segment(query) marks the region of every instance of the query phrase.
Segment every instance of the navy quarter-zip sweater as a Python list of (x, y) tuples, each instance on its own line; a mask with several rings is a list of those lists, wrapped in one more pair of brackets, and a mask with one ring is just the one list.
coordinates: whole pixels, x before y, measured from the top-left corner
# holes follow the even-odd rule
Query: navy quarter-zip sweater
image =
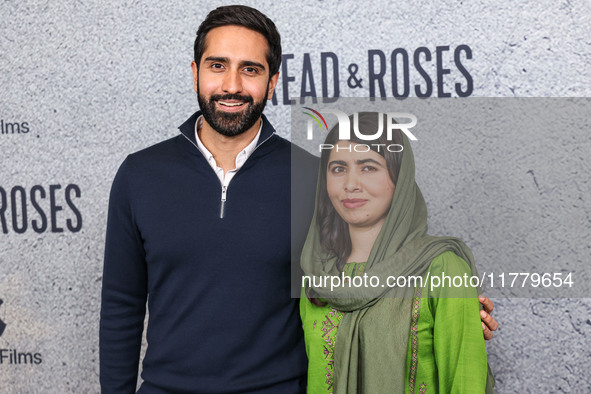
[[(220, 217), (222, 189), (220, 181), (195, 144), (195, 123), (200, 113), (196, 113), (179, 128), (183, 134), (126, 157), (115, 178), (110, 196), (103, 278), (100, 331), (100, 372), (101, 388), (104, 393), (135, 392), (146, 300), (149, 313), (147, 336), (148, 347), (143, 363), (141, 393), (301, 393), (305, 392), (306, 359), (297, 299), (290, 298), (290, 272), (292, 259), (298, 256), (312, 213), (318, 162), (309, 155), (275, 134), (270, 122), (263, 116), (263, 127), (257, 147), (232, 180), (227, 189), (223, 218)], [(302, 207), (294, 224), (291, 220), (291, 192), (292, 176), (297, 187), (294, 203)], [(292, 162), (298, 162), (297, 174), (292, 174)], [(291, 234), (296, 239), (294, 249)]]

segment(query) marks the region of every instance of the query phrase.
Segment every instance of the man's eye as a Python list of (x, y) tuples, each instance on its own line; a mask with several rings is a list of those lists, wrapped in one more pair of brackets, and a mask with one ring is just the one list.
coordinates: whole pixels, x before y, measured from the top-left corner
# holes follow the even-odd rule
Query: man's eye
[(253, 67), (248, 67), (244, 68), (244, 71), (248, 73), (258, 73), (258, 69), (257, 69)]
[(213, 63), (211, 66), (211, 68), (215, 69), (219, 69), (223, 68), (223, 65), (219, 63)]

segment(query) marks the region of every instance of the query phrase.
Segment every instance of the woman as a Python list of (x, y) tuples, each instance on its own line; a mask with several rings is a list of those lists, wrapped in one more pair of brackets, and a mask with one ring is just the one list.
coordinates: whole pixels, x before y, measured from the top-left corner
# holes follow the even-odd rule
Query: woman
[[(404, 287), (368, 286), (357, 288), (344, 285), (336, 289), (308, 284), (300, 304), (309, 361), (308, 393), (477, 393), (492, 392), (493, 376), (487, 380), (486, 350), (482, 333), (476, 289), (471, 287), (430, 287), (427, 279), (422, 286), (408, 284)], [(423, 277), (477, 275), (472, 254), (465, 244), (456, 238), (427, 236), (427, 208), (414, 177), (414, 159), (408, 140), (400, 133), (394, 133), (395, 140), (362, 141), (354, 137), (349, 141), (338, 141), (338, 126), (328, 134), (325, 144), (334, 148), (322, 152), (315, 214), (302, 255), (302, 265), (305, 275), (313, 277), (338, 276), (377, 276), (384, 285), (388, 276), (401, 277), (419, 276)], [(366, 135), (378, 130), (378, 113), (359, 113), (358, 128)]]

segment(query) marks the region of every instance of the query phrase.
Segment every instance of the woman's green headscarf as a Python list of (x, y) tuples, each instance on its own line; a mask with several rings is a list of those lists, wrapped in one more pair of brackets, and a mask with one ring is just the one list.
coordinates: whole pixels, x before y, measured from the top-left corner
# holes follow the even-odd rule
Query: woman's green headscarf
[[(330, 287), (314, 287), (310, 293), (314, 297), (322, 298), (339, 310), (346, 312), (339, 326), (335, 348), (335, 394), (350, 393), (404, 393), (405, 373), (410, 325), (411, 303), (415, 288), (381, 287), (358, 288), (340, 287), (331, 291)], [(423, 275), (428, 269), (433, 259), (445, 251), (452, 251), (467, 262), (473, 274), (478, 276), (471, 251), (460, 239), (449, 237), (435, 237), (427, 235), (427, 209), (422, 195), (415, 181), (414, 156), (408, 139), (403, 135), (403, 155), (392, 203), (382, 228), (374, 244), (364, 269), (368, 277), (377, 276), (383, 284), (388, 276), (400, 276)], [(317, 218), (318, 205), (302, 252), (301, 265), (306, 276), (340, 276), (336, 257), (328, 256), (321, 246)], [(359, 113), (359, 130), (376, 131), (379, 114), (375, 113)], [(326, 169), (321, 167), (316, 198), (317, 204), (320, 188), (326, 188)], [(371, 370), (367, 370), (366, 365), (371, 365)]]

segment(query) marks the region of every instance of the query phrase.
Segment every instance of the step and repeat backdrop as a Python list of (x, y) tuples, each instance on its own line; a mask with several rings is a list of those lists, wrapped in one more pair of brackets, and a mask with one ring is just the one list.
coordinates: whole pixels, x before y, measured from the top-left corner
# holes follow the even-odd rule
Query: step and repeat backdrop
[[(536, 266), (581, 281), (587, 281), (591, 252), (591, 150), (589, 98), (591, 94), (591, 4), (584, 0), (559, 1), (435, 2), (419, 1), (364, 3), (348, 0), (292, 2), (243, 2), (258, 8), (275, 21), (283, 39), (283, 59), (275, 95), (265, 111), (280, 135), (291, 138), (292, 108), (355, 98), (395, 103), (395, 99), (449, 100), (461, 108), (457, 135), (449, 128), (423, 130), (413, 147), (417, 160), (417, 179), (428, 201), (431, 234), (457, 234), (473, 248), (480, 269), (492, 273), (515, 272), (523, 261), (529, 273)], [(98, 334), (102, 265), (109, 189), (118, 167), (127, 154), (178, 134), (177, 127), (198, 108), (190, 68), (196, 29), (209, 11), (228, 2), (98, 1), (4, 1), (0, 5), (0, 326), (0, 393), (98, 393)], [(499, 393), (528, 392), (591, 392), (588, 368), (591, 358), (591, 294), (582, 290), (569, 293), (518, 292), (509, 289), (493, 292), (495, 316), (502, 326), (486, 346)], [(485, 115), (488, 97), (491, 110), (500, 105), (507, 112), (512, 99), (525, 114), (540, 114), (540, 105), (552, 109), (541, 123), (515, 115), (517, 122)], [(468, 127), (472, 113), (464, 109), (478, 108), (474, 127)]]

